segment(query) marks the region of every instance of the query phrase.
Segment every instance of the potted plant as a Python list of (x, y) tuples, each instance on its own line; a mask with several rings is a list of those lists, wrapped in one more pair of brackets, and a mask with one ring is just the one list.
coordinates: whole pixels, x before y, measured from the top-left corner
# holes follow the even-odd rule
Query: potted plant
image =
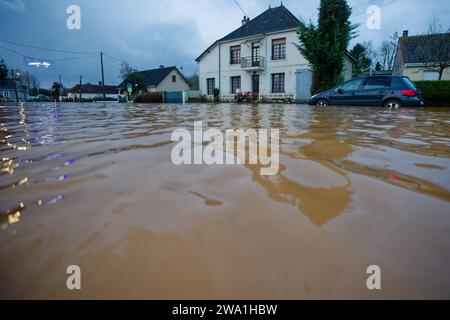
[(214, 100), (215, 102), (219, 102), (219, 100), (220, 90), (218, 88), (214, 88), (213, 91)]

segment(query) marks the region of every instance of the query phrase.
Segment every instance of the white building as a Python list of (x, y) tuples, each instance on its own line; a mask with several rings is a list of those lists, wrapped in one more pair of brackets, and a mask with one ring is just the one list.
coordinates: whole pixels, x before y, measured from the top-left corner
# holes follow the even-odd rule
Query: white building
[[(396, 54), (394, 62), (393, 75), (406, 76), (415, 81), (419, 81), (423, 80), (427, 81), (439, 79), (439, 62), (446, 60), (441, 58), (450, 56), (450, 33), (434, 34), (410, 36), (408, 30), (405, 30), (402, 37), (399, 38)], [(441, 80), (450, 80), (450, 66), (442, 70)]]
[[(312, 75), (309, 63), (300, 53), (296, 46), (299, 42), (296, 32), (301, 22), (287, 9), (282, 5), (275, 8), (270, 8), (252, 20), (244, 17), (241, 27), (214, 43), (196, 59), (199, 66), (199, 75), (200, 89), (203, 94), (211, 97), (214, 88), (219, 88), (221, 100), (232, 100), (237, 92), (252, 92), (269, 99), (274, 98), (290, 98), (294, 100), (309, 100), (312, 80)], [(345, 80), (351, 79), (352, 73), (352, 62), (351, 57), (347, 56), (345, 62), (345, 68), (343, 76)]]
[(81, 89), (79, 83), (70, 89), (66, 90), (65, 95), (67, 94), (67, 98), (76, 100), (80, 100), (80, 93), (82, 99), (93, 100), (97, 100), (101, 101), (103, 98), (103, 90), (104, 90), (106, 99), (118, 99), (119, 92), (119, 88), (116, 86), (106, 85), (103, 87), (100, 82), (98, 85), (88, 83), (82, 84)]
[[(136, 72), (144, 76), (147, 84), (147, 90), (150, 92), (181, 92), (190, 90), (190, 84), (180, 71), (174, 66), (168, 67), (160, 66), (160, 68)], [(128, 88), (127, 87), (127, 80), (125, 80), (118, 86), (124, 89)]]

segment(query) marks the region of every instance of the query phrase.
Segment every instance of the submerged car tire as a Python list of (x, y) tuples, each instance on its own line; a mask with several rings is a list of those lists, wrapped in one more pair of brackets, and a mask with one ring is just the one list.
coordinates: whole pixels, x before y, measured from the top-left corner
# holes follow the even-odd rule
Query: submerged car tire
[(329, 104), (327, 100), (325, 99), (320, 99), (316, 102), (316, 106), (321, 107), (327, 107)]
[(399, 100), (395, 99), (391, 99), (384, 102), (384, 106), (385, 108), (394, 109), (400, 109), (398, 108), (403, 107), (403, 103)]

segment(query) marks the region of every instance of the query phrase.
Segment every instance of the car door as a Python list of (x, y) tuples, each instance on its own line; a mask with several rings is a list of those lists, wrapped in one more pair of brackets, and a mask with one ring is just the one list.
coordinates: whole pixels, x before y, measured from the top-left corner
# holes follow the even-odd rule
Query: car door
[(391, 77), (383, 77), (377, 76), (375, 77), (371, 77), (367, 78), (364, 82), (361, 90), (356, 93), (357, 99), (359, 105), (374, 106), (380, 106), (382, 103), (384, 98), (390, 89), (391, 85)]
[(354, 79), (346, 82), (340, 87), (333, 91), (330, 95), (331, 104), (338, 105), (355, 105), (356, 94), (360, 89), (364, 79), (358, 78), (359, 79)]

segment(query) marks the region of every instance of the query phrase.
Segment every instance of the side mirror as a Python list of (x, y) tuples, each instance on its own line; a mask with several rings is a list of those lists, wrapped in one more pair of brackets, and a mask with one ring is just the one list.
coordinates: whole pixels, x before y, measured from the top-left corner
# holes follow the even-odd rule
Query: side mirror
[(343, 94), (344, 92), (342, 88), (339, 88), (338, 91), (339, 94)]

